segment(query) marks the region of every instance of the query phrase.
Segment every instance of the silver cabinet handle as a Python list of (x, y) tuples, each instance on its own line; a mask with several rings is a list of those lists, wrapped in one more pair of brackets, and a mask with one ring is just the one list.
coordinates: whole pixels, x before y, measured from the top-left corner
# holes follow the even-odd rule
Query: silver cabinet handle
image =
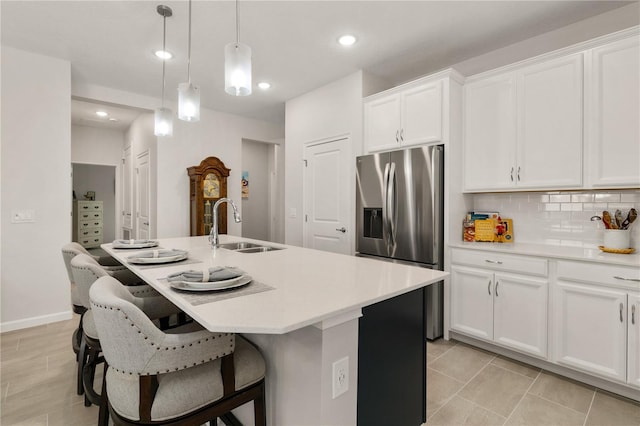
[(495, 296), (498, 297), (499, 297), (498, 289), (499, 283), (499, 281), (496, 281), (495, 292)]
[(520, 172), (521, 168), (522, 167), (518, 166), (517, 173), (517, 180), (519, 183), (520, 179)]
[(344, 233), (346, 233), (346, 228), (344, 227), (340, 228), (336, 228), (336, 231)]
[(404, 129), (401, 129), (400, 132), (400, 140), (401, 142), (405, 140), (404, 139), (403, 135)]
[(396, 142), (399, 142), (399, 135), (400, 131), (398, 129), (396, 132), (396, 138), (395, 136)]
[(622, 324), (623, 320), (623, 303), (620, 303), (619, 307), (619, 311), (620, 321)]
[(510, 179), (512, 183), (514, 180), (513, 174), (514, 170), (514, 169), (515, 168), (511, 167), (510, 174)]
[(495, 264), (501, 265), (504, 262), (500, 261), (495, 261), (487, 259), (485, 259), (485, 262)]
[(149, 225), (149, 222), (143, 222), (144, 225)]
[(635, 324), (635, 317), (636, 305), (634, 305), (636, 304), (632, 305), (632, 309), (631, 313), (632, 311), (631, 320), (632, 324)]
[(630, 278), (626, 278), (618, 276), (615, 276), (612, 278), (620, 280), (636, 282), (640, 282), (640, 279)]
[(488, 294), (491, 295), (491, 279), (488, 283), (488, 288), (487, 286), (488, 292)]

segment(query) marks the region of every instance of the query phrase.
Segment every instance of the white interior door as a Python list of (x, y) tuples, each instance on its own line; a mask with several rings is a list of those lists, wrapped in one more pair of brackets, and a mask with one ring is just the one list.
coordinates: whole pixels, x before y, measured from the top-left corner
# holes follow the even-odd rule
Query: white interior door
[(132, 178), (132, 154), (131, 147), (127, 147), (124, 151), (122, 162), (122, 234), (122, 238), (126, 238), (131, 236), (131, 232), (133, 228)]
[(324, 143), (316, 144), (305, 147), (304, 200), (305, 221), (304, 236), (304, 247), (346, 254), (350, 254), (351, 241), (350, 218), (351, 193), (350, 189), (353, 185), (350, 166), (351, 162), (350, 142), (348, 138), (343, 138)]
[(149, 235), (150, 223), (150, 175), (149, 152), (145, 151), (136, 158), (136, 213), (137, 225), (136, 227), (138, 239), (147, 239), (151, 236)]

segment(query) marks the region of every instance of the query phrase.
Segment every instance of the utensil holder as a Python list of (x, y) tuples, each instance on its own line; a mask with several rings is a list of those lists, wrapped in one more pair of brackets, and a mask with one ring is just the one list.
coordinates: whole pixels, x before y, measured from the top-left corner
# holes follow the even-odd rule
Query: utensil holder
[(626, 249), (630, 247), (630, 234), (629, 230), (611, 229), (605, 229), (604, 232), (603, 246), (607, 248), (616, 249)]

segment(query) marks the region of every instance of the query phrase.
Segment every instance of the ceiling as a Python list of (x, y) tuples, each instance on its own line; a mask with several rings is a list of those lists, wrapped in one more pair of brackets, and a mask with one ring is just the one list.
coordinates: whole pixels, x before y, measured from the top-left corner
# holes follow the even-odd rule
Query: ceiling
[[(224, 92), (224, 45), (235, 40), (234, 1), (193, 1), (191, 73), (193, 82), (200, 86), (203, 107), (258, 119), (282, 123), (284, 119), (284, 102), (361, 69), (397, 84), (479, 55), (634, 2), (612, 1), (250, 1), (239, 1), (240, 40), (252, 48), (254, 85), (263, 80), (272, 83), (272, 88), (266, 91), (255, 88), (251, 97), (233, 97)], [(162, 64), (152, 53), (162, 46), (162, 17), (155, 12), (157, 4), (165, 4), (173, 8), (173, 17), (167, 19), (167, 49), (175, 55), (166, 65), (166, 98), (177, 101), (177, 85), (187, 79), (188, 1), (13, 1), (1, 0), (0, 4), (2, 44), (69, 60), (74, 83), (97, 85), (158, 98), (161, 94)], [(349, 49), (335, 43), (338, 36), (348, 32), (357, 35), (359, 41)], [(87, 109), (94, 115), (95, 109), (82, 100), (77, 106), (74, 100), (74, 114)], [(76, 122), (84, 118), (85, 125), (104, 125), (93, 117), (74, 115)]]

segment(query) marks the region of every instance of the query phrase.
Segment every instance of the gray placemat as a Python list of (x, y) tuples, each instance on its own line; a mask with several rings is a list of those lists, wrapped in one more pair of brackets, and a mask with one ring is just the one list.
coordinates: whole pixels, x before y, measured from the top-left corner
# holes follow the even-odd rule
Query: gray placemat
[(183, 260), (172, 262), (156, 264), (136, 264), (128, 263), (137, 267), (141, 269), (148, 269), (164, 267), (179, 265), (184, 265), (191, 264), (202, 263), (202, 261), (195, 259), (190, 259), (188, 258)]
[[(274, 288), (258, 281), (253, 280), (248, 285), (233, 289), (202, 292), (193, 292), (174, 289), (170, 287), (172, 291), (178, 292), (190, 303), (195, 306), (219, 301), (247, 295), (254, 294), (266, 291), (274, 290)], [(164, 282), (168, 284), (167, 280), (163, 280)]]

